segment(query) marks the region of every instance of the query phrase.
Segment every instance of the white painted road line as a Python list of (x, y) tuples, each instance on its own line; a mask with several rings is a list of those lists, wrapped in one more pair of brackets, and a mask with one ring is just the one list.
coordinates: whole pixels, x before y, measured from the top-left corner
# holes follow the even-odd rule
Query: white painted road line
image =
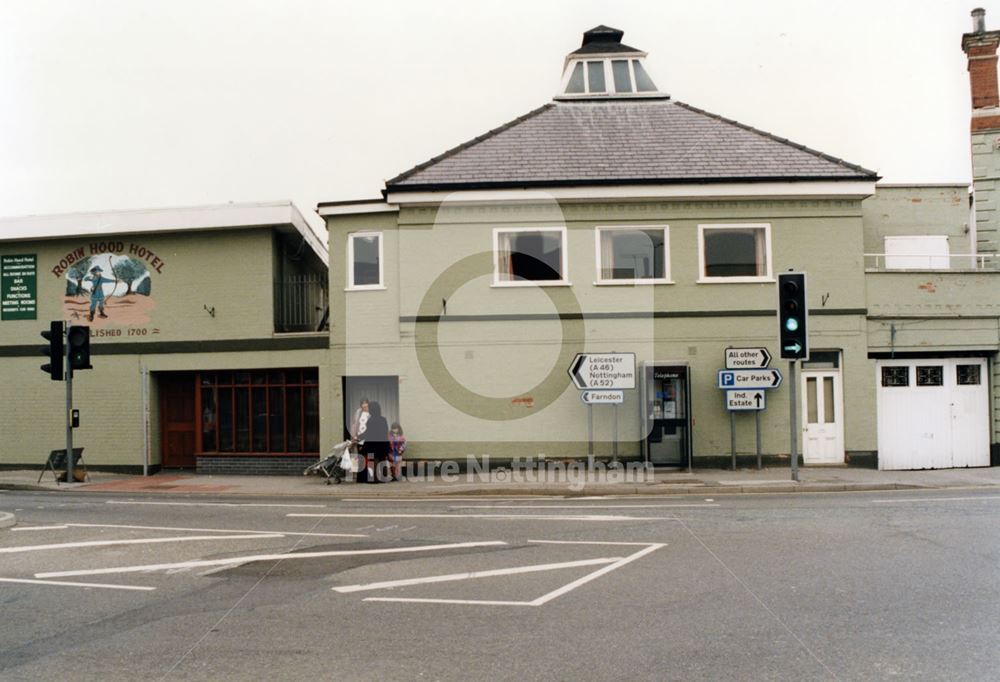
[(874, 503), (890, 504), (901, 503), (926, 502), (942, 502), (965, 501), (995, 500), (1000, 499), (1000, 496), (969, 496), (967, 497), (928, 498), (909, 498), (887, 499), (882, 499), (870, 500)]
[(326, 504), (296, 504), (264, 503), (223, 503), (148, 501), (118, 500), (107, 500), (105, 504), (122, 505), (147, 505), (170, 506), (195, 506), (199, 507), (203, 506), (218, 507), (267, 507), (290, 508), (327, 508)]
[(450, 508), (461, 509), (491, 508), (502, 509), (639, 509), (662, 508), (693, 508), (716, 507), (721, 506), (717, 504), (702, 503), (666, 503), (644, 504), (582, 504), (576, 503), (544, 504), (530, 505), (526, 504), (478, 505), (465, 505), (461, 506), (455, 505)]
[(74, 582), (22, 579), (4, 578), (0, 578), (0, 582), (29, 584), (92, 588), (117, 589), (121, 590), (144, 591), (154, 591), (156, 587), (134, 586), (118, 585), (95, 583)]
[(490, 514), (418, 514), (396, 513), (377, 514), (353, 513), (288, 513), (287, 517), (328, 518), (394, 518), (461, 519), (516, 520), (574, 521), (597, 522), (640, 521), (677, 520), (670, 517), (613, 516), (607, 515), (586, 515), (572, 516), (566, 515)]
[(621, 560), (623, 557), (612, 557), (572, 561), (559, 563), (534, 565), (451, 574), (424, 577), (336, 587), (331, 589), (336, 592), (345, 593), (410, 586), (431, 583), (435, 583), (519, 574), (612, 563)]
[(583, 541), (561, 540), (529, 540), (526, 542), (536, 544), (555, 544), (578, 545), (598, 545), (621, 546), (635, 546), (648, 547), (652, 543), (644, 542), (605, 541)]
[(26, 531), (49, 530), (61, 530), (69, 528), (67, 525), (53, 525), (51, 526), (20, 526), (9, 529), (15, 531)]
[(0, 554), (6, 554), (36, 551), (54, 550), (139, 544), (151, 544), (213, 540), (239, 540), (269, 538), (281, 538), (286, 536), (276, 533), (270, 534), (251, 534), (171, 537), (136, 539), (92, 541), (86, 541), (0, 548)]
[(80, 523), (67, 525), (71, 527), (100, 528), (114, 528), (140, 530), (151, 530), (197, 532), (232, 533), (261, 534), (268, 535), (274, 533), (291, 536), (364, 538), (369, 536), (363, 534), (303, 532), (259, 530), (223, 529), (152, 526), (115, 524), (91, 524)]
[[(368, 597), (363, 601), (384, 602), (398, 602), (490, 606), (541, 606), (581, 586), (628, 564), (654, 551), (666, 546), (666, 543), (626, 543), (644, 545), (644, 549), (618, 560), (531, 601), (464, 600), (460, 599), (415, 598), (395, 597)], [(608, 543), (561, 541), (533, 541), (537, 543), (548, 542), (555, 544), (612, 544)]]
[[(447, 503), (452, 502), (479, 502), (483, 501), (483, 496), (471, 497), (435, 496), (437, 497), (412, 498), (408, 497), (392, 498), (383, 497), (363, 498), (343, 498), (338, 502), (366, 503), (380, 504), (384, 502), (399, 502), (403, 503), (414, 502), (420, 503), (433, 502)], [(533, 495), (524, 496), (498, 497), (490, 497), (494, 501), (537, 501), (543, 499), (563, 500), (565, 496)]]
[(224, 559), (208, 560), (196, 560), (183, 562), (116, 567), (108, 568), (36, 573), (35, 578), (51, 578), (76, 576), (113, 574), (221, 566), (229, 564), (243, 564), (260, 561), (278, 561), (340, 556), (356, 556), (407, 553), (478, 547), (506, 545), (504, 541), (487, 541), (394, 548), (363, 550), (346, 550), (238, 556)]

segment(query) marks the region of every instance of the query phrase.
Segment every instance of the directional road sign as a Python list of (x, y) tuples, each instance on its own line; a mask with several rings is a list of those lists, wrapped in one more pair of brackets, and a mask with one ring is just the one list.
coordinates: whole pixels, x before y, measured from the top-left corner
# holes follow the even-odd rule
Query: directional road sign
[(634, 389), (636, 382), (635, 353), (578, 353), (567, 370), (574, 384), (579, 390), (592, 389)]
[(581, 400), (585, 404), (620, 404), (624, 402), (624, 390), (585, 390), (580, 393)]
[(766, 405), (765, 396), (765, 392), (762, 388), (761, 390), (726, 390), (726, 409), (732, 411), (755, 410), (764, 410)]
[(727, 348), (725, 351), (725, 357), (726, 369), (760, 369), (767, 368), (771, 359), (771, 355), (765, 347), (753, 347), (751, 348)]
[(765, 369), (761, 370), (719, 370), (717, 387), (723, 389), (739, 389), (743, 390), (754, 389), (768, 389), (777, 388), (781, 383), (783, 375), (776, 369)]

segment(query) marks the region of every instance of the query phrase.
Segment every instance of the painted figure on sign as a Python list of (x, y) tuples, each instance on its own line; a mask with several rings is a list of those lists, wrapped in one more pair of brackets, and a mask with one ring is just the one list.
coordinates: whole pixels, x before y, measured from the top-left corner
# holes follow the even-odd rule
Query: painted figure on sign
[(90, 282), (92, 286), (90, 298), (91, 298), (88, 320), (93, 321), (95, 312), (95, 307), (99, 312), (99, 317), (103, 318), (107, 318), (105, 311), (105, 296), (103, 284), (114, 284), (114, 281), (102, 277), (103, 271), (100, 266), (95, 266), (90, 269), (91, 274), (84, 279), (84, 281)]

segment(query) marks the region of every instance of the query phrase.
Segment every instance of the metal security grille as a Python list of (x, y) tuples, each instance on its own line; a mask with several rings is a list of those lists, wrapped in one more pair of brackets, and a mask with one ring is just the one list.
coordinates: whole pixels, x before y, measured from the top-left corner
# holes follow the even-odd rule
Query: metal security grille
[(326, 277), (317, 275), (301, 275), (287, 277), (274, 284), (275, 331), (279, 333), (321, 331), (328, 326), (326, 313), (329, 303)]

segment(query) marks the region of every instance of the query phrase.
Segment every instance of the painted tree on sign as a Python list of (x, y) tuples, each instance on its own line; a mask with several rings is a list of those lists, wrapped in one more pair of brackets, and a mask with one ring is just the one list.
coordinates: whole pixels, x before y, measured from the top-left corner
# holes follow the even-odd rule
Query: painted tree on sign
[(134, 293), (132, 289), (133, 283), (143, 277), (147, 272), (144, 264), (140, 261), (131, 257), (127, 257), (119, 260), (113, 264), (113, 272), (116, 277), (127, 284), (128, 288), (126, 295), (131, 295)]
[(92, 257), (89, 256), (75, 262), (67, 271), (66, 275), (67, 281), (66, 296), (79, 296), (84, 293), (82, 286), (84, 279), (87, 275), (92, 264)]

